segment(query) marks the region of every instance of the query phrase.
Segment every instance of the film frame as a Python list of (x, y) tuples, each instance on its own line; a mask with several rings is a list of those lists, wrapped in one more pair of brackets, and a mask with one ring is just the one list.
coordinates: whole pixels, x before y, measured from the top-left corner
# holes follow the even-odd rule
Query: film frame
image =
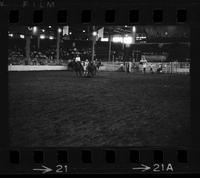
[[(199, 11), (200, 5), (199, 1), (172, 1), (159, 3), (158, 1), (149, 2), (145, 1), (126, 1), (115, 3), (112, 0), (103, 2), (91, 1), (83, 2), (79, 1), (67, 2), (61, 1), (50, 1), (56, 3), (50, 8), (46, 5), (47, 1), (39, 1), (42, 3), (34, 5), (34, 1), (27, 1), (26, 7), (23, 7), (24, 1), (18, 1), (14, 2), (6, 1), (1, 1), (0, 21), (1, 21), (1, 57), (7, 59), (8, 39), (7, 34), (9, 24), (30, 25), (45, 23), (46, 25), (71, 24), (69, 25), (84, 24), (121, 25), (129, 24), (132, 25), (161, 25), (189, 25), (191, 29), (191, 82), (192, 94), (191, 92), (192, 101), (191, 105), (192, 111), (191, 121), (192, 125), (191, 147), (186, 149), (180, 148), (160, 148), (156, 147), (146, 148), (131, 148), (127, 147), (121, 148), (116, 147), (106, 148), (102, 147), (98, 148), (36, 148), (32, 149), (28, 148), (10, 148), (8, 134), (9, 130), (8, 123), (8, 115), (7, 100), (8, 90), (7, 86), (8, 80), (7, 61), (1, 60), (1, 74), (3, 81), (1, 88), (1, 107), (1, 116), (4, 116), (1, 120), (1, 150), (0, 173), (7, 174), (36, 174), (47, 173), (44, 171), (34, 171), (33, 168), (43, 169), (50, 173), (58, 173), (56, 174), (70, 173), (153, 173), (157, 174), (162, 173), (199, 173), (200, 166), (199, 162), (200, 154), (200, 145), (198, 141), (199, 129), (198, 110), (199, 92), (198, 79), (198, 55), (199, 47), (198, 45), (200, 37), (199, 33), (200, 27), (199, 25), (200, 17)], [(148, 171), (132, 171), (134, 166), (144, 166)], [(171, 164), (173, 168), (171, 172)], [(149, 171), (148, 166), (151, 167)], [(166, 170), (168, 167), (169, 171)]]

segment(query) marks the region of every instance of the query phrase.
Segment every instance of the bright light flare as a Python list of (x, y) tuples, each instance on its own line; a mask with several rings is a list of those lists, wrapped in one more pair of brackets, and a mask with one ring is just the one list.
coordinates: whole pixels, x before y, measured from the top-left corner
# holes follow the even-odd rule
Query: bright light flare
[(110, 40), (107, 38), (101, 38), (101, 41), (104, 42), (108, 42)]
[(33, 27), (33, 32), (34, 34), (37, 33), (37, 29), (38, 30), (36, 26)]
[(25, 36), (21, 34), (20, 37), (20, 38), (24, 39), (25, 37)]
[(91, 34), (94, 36), (98, 35), (97, 34), (97, 32), (95, 31)]
[(40, 39), (45, 39), (45, 35), (41, 34), (40, 37)]
[(61, 33), (62, 31), (62, 29), (60, 28), (58, 28), (58, 33)]
[(11, 33), (10, 32), (9, 37), (13, 37), (13, 34)]
[(133, 42), (133, 38), (130, 36), (126, 35), (125, 37), (121, 37), (119, 36), (113, 37), (112, 41), (115, 43), (121, 43), (128, 44), (132, 44)]
[(115, 36), (117, 37), (113, 37), (112, 41), (115, 43), (122, 43), (123, 42), (123, 38), (121, 37)]
[(132, 28), (132, 32), (135, 33), (136, 31), (136, 27), (134, 25)]
[(124, 44), (131, 44), (133, 42), (133, 38), (129, 36), (125, 37), (123, 39)]
[(52, 40), (55, 38), (53, 36), (49, 36), (49, 39)]

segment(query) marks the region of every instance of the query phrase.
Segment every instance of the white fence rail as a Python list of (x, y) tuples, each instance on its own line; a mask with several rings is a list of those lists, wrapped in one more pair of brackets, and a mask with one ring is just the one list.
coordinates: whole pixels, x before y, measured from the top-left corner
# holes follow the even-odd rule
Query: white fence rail
[[(150, 72), (150, 65), (152, 65), (154, 73), (155, 72), (156, 72), (160, 64), (162, 65), (162, 71), (165, 73), (190, 73), (190, 63), (188, 62), (166, 62), (160, 63), (154, 62), (152, 63), (148, 63), (147, 65), (146, 72)], [(102, 65), (100, 68), (100, 70), (105, 71), (116, 71), (120, 70), (120, 67), (123, 70), (125, 70), (125, 67), (123, 62), (102, 62), (103, 67)], [(134, 65), (132, 65), (131, 72), (140, 71), (142, 71), (142, 65), (138, 63), (135, 63), (135, 68)], [(125, 64), (126, 66), (126, 63)]]
[[(54, 65), (56, 66), (48, 65), (9, 65), (8, 67), (8, 71), (36, 71), (55, 70), (67, 70), (67, 65)], [(163, 62), (162, 65), (162, 71), (165, 73), (190, 73), (190, 64), (187, 62)], [(102, 71), (121, 71), (125, 70), (125, 67), (123, 62), (102, 62), (102, 65), (99, 70)], [(148, 63), (147, 65), (146, 72), (150, 72), (150, 64), (152, 64), (154, 72), (157, 70), (160, 63)], [(131, 68), (131, 72), (138, 72), (142, 71), (142, 65), (137, 63), (134, 65), (136, 66)]]
[(55, 66), (41, 65), (42, 66), (38, 65), (9, 65), (8, 67), (8, 71), (38, 71), (53, 70), (67, 70), (67, 66)]

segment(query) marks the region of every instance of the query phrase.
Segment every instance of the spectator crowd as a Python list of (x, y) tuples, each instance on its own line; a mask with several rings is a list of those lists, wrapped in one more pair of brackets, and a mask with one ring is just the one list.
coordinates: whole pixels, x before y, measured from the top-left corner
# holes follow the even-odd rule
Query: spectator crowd
[[(57, 60), (57, 53), (55, 48), (51, 48), (53, 49), (42, 50), (32, 49), (30, 53), (30, 60), (29, 65), (58, 65), (62, 64), (62, 65), (66, 64), (73, 59), (78, 55), (80, 56), (82, 60), (85, 60), (91, 58), (91, 49), (76, 49), (78, 48), (68, 49), (60, 48), (59, 56), (59, 60)], [(25, 50), (24, 50), (20, 48), (15, 48), (13, 49), (9, 49), (8, 52), (8, 65), (26, 65), (26, 57)]]

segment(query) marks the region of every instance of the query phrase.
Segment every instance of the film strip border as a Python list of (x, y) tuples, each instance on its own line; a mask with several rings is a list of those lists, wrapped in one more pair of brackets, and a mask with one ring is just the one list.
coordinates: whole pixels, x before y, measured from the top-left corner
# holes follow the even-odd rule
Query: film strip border
[[(98, 173), (103, 173), (107, 172), (112, 173), (144, 173), (148, 172), (152, 173), (195, 172), (199, 172), (199, 163), (200, 153), (198, 150), (194, 151), (171, 149), (129, 149), (124, 148), (118, 149), (86, 149), (88, 148), (60, 149), (37, 149), (9, 149), (0, 151), (0, 173), (86, 173), (91, 172)], [(0, 15), (1, 27), (6, 24), (11, 25), (59, 25), (94, 24), (117, 25), (190, 25), (192, 28), (192, 41), (193, 45), (192, 54), (192, 59), (197, 58), (199, 47), (194, 44), (198, 44), (200, 15), (200, 4), (196, 1), (184, 3), (178, 3), (174, 1), (174, 3), (159, 2), (153, 3), (124, 3), (122, 2), (117, 4), (109, 3), (101, 3), (97, 2), (88, 4), (83, 2), (65, 3), (58, 1), (59, 3), (52, 7), (47, 6), (47, 1), (39, 1), (44, 2), (43, 6), (30, 4), (25, 7), (21, 4), (25, 2), (21, 0), (19, 6), (17, 0), (15, 4), (10, 5), (4, 4), (0, 1), (1, 10)], [(192, 135), (198, 135), (196, 130)], [(195, 120), (192, 125), (197, 125)], [(196, 65), (192, 65), (193, 71)], [(8, 27), (3, 27), (4, 31)], [(198, 111), (197, 106), (195, 111)]]
[(0, 173), (35, 173), (45, 174), (43, 173), (184, 173), (194, 173), (198, 171), (199, 167), (192, 164), (195, 161), (191, 159), (193, 159), (197, 152), (185, 150), (175, 150), (162, 149), (164, 150), (154, 149), (151, 150), (147, 149), (137, 149), (115, 148), (117, 149), (109, 148), (105, 149), (101, 148), (82, 148), (84, 149), (76, 148), (70, 148), (66, 149), (62, 148), (61, 149), (57, 148), (55, 149), (44, 149), (18, 149), (2, 152), (1, 157), (1, 162)]
[[(9, 23), (12, 24), (39, 24), (39, 25), (44, 23), (49, 24), (54, 24), (58, 23), (59, 25), (70, 24), (91, 24), (95, 23), (111, 25), (128, 24), (141, 24), (145, 23), (162, 24), (170, 23), (183, 24), (187, 24), (190, 14), (186, 8), (182, 8), (174, 9), (174, 18), (171, 19), (166, 15), (170, 12), (161, 8), (152, 9), (149, 13), (145, 13), (145, 16), (141, 15), (141, 10), (136, 8), (136, 9), (127, 10), (125, 15), (123, 11), (118, 10), (110, 8), (112, 9), (102, 10), (81, 9), (77, 9), (75, 14), (71, 11), (63, 9), (54, 11), (50, 10), (46, 10), (37, 9), (29, 11), (23, 10), (18, 10), (14, 9), (9, 11)], [(125, 22), (124, 19), (128, 19)]]
[[(141, 4), (137, 3), (102, 3), (94, 1), (94, 3), (60, 3), (54, 4), (58, 1), (40, 1), (42, 5), (38, 4), (38, 6), (30, 4), (24, 6), (24, 2), (30, 2), (28, 1), (22, 1), (21, 5), (12, 5), (3, 7), (1, 8), (6, 10), (8, 18), (7, 22), (10, 24), (29, 25), (37, 24), (38, 25), (47, 25), (51, 24), (62, 25), (69, 24), (67, 25), (88, 24), (95, 24), (116, 25), (120, 25), (124, 24), (129, 25), (147, 25), (151, 24), (156, 25), (167, 25), (174, 24), (178, 25), (193, 24), (198, 24), (200, 19), (200, 15), (199, 11), (200, 5), (199, 3), (168, 3), (164, 2), (150, 3), (145, 3)], [(50, 6), (52, 2), (54, 5)]]

